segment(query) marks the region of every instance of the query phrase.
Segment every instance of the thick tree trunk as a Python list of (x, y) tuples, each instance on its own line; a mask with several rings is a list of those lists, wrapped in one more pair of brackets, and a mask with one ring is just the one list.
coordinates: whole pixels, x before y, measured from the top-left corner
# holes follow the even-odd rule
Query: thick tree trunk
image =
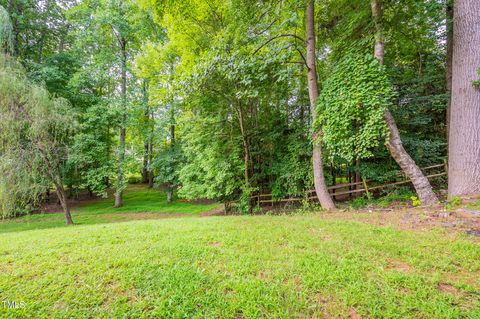
[[(310, 0), (307, 5), (306, 12), (306, 24), (307, 46), (307, 54), (306, 58), (308, 70), (308, 83), (311, 111), (311, 118), (313, 124), (316, 119), (316, 103), (319, 93), (316, 70), (315, 32), (314, 15), (314, 1)], [(313, 139), (313, 152), (312, 159), (314, 178), (314, 183), (317, 196), (322, 207), (328, 210), (335, 210), (336, 208), (334, 203), (328, 191), (325, 181), (323, 169), (322, 150), (319, 138), (319, 132), (315, 132), (312, 137)]]
[(56, 186), (56, 192), (64, 213), (67, 225), (72, 225), (74, 224), (71, 216), (70, 209), (68, 203), (66, 194), (64, 189), (62, 185), (58, 184)]
[(460, 196), (480, 193), (480, 88), (472, 83), (480, 78), (476, 71), (480, 68), (480, 0), (455, 0), (454, 5), (453, 65), (452, 98), (450, 120), (449, 157), (449, 183), (448, 188), (449, 196)]
[(446, 92), (448, 95), (446, 114), (446, 130), (447, 144), (449, 137), (450, 119), (451, 99), (452, 83), (452, 79), (453, 41), (453, 0), (447, 0), (446, 13), (447, 46), (446, 57)]
[[(392, 156), (405, 174), (411, 181), (422, 203), (426, 205), (431, 205), (437, 203), (438, 199), (433, 191), (429, 181), (404, 148), (400, 136), (399, 131), (394, 118), (389, 110), (385, 110), (384, 118), (388, 126), (389, 134), (387, 146)], [(380, 0), (371, 0), (372, 15), (375, 23), (376, 32), (375, 37), (375, 46), (374, 55), (382, 65), (384, 62), (384, 44), (382, 18), (382, 9)]]
[(114, 207), (117, 208), (121, 207), (123, 204), (123, 191), (125, 179), (123, 168), (125, 159), (126, 141), (126, 131), (127, 103), (127, 82), (126, 67), (127, 60), (126, 45), (126, 41), (124, 38), (120, 41), (122, 58), (121, 73), (121, 87), (122, 109), (122, 122), (120, 130), (119, 145), (118, 163), (118, 167), (117, 188), (115, 194), (115, 203)]
[(169, 186), (166, 193), (167, 197), (167, 202), (170, 203), (173, 201), (173, 189), (170, 187)]
[(384, 116), (384, 117), (389, 129), (389, 136), (387, 146), (392, 156), (405, 174), (411, 181), (422, 203), (426, 205), (431, 205), (438, 202), (438, 198), (433, 191), (429, 181), (404, 148), (400, 136), (399, 132), (394, 119), (390, 111), (386, 110)]

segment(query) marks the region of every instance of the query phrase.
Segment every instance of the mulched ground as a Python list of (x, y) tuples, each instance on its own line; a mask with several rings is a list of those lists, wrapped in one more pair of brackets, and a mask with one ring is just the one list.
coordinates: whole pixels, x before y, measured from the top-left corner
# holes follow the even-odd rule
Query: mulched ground
[(435, 207), (422, 207), (416, 208), (408, 207), (392, 209), (379, 209), (373, 208), (356, 211), (342, 211), (322, 214), (322, 218), (341, 220), (353, 220), (379, 226), (390, 226), (401, 229), (420, 230), (430, 230), (434, 228), (442, 228), (451, 230), (455, 232), (463, 232), (469, 235), (480, 238), (480, 211), (461, 208), (446, 210), (440, 206)]

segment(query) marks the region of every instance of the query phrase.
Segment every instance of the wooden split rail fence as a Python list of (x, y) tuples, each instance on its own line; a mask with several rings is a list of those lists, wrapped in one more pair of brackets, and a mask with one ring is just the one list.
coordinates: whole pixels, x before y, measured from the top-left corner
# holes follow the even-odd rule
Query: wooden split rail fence
[[(402, 176), (402, 180), (384, 184), (374, 184), (374, 182), (365, 180), (358, 182), (334, 185), (327, 188), (334, 200), (341, 199), (350, 198), (355, 195), (376, 191), (390, 187), (409, 184), (412, 182), (402, 173), (398, 174)], [(303, 197), (293, 197), (278, 199), (273, 198), (272, 194), (260, 194), (251, 196), (252, 204), (262, 206), (268, 204), (273, 205), (277, 203), (290, 203), (308, 200), (317, 200), (317, 198), (315, 190), (306, 190)], [(422, 168), (420, 169), (425, 172), (442, 169), (441, 172), (432, 173), (425, 176), (429, 179), (431, 179), (447, 175), (448, 168), (446, 163)]]

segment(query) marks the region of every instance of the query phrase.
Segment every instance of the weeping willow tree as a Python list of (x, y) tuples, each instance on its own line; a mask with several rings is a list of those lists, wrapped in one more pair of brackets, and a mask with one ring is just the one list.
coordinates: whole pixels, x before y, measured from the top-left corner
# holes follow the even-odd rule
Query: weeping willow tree
[(70, 150), (75, 122), (69, 103), (64, 99), (52, 98), (45, 88), (31, 83), (27, 78), (26, 74), (20, 64), (3, 54), (0, 59), (0, 168), (2, 172), (0, 179), (0, 194), (3, 215), (15, 215), (33, 208), (39, 201), (48, 188), (54, 186), (59, 200), (64, 210), (67, 224), (73, 224), (65, 194), (63, 178), (64, 168), (69, 158)]
[(7, 54), (11, 51), (11, 25), (4, 8), (0, 8), (0, 40), (4, 53), (0, 55), (0, 209), (1, 216), (13, 216), (33, 210), (42, 199), (43, 195), (53, 184), (65, 214), (67, 224), (73, 224), (65, 193), (63, 179), (63, 171), (69, 156), (69, 147), (75, 126), (74, 117), (69, 104), (66, 100), (51, 97), (46, 89), (29, 81), (23, 67)]
[(0, 5), (0, 46), (3, 52), (6, 53), (12, 53), (13, 51), (13, 27), (8, 13), (3, 6)]

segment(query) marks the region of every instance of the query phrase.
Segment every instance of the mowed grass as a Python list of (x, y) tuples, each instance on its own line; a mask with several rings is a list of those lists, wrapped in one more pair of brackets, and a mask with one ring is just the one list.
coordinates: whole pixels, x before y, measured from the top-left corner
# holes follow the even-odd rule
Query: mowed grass
[[(126, 190), (124, 194), (124, 205), (119, 208), (114, 208), (114, 201), (112, 197), (88, 202), (77, 207), (72, 208), (72, 216), (75, 224), (82, 225), (117, 222), (144, 219), (153, 219), (175, 217), (179, 215), (188, 216), (196, 216), (202, 213), (208, 212), (221, 206), (218, 204), (199, 204), (178, 200), (171, 203), (167, 202), (165, 193), (155, 189), (149, 189), (145, 186), (141, 185), (131, 185)], [(65, 226), (65, 219), (63, 213), (49, 213), (45, 214), (35, 214), (13, 219), (0, 221), (0, 233), (27, 230), (61, 227)]]
[(248, 216), (149, 220), (26, 231), (0, 234), (0, 300), (25, 302), (25, 308), (14, 310), (0, 307), (0, 318), (356, 318), (480, 318), (480, 243), (467, 236), (448, 234), (443, 231), (405, 231), (346, 221), (325, 220), (314, 214), (298, 216)]
[(197, 204), (177, 199), (173, 203), (168, 203), (164, 192), (156, 189), (149, 189), (143, 185), (131, 185), (124, 191), (123, 202), (123, 206), (119, 208), (113, 208), (114, 202), (112, 197), (81, 206), (75, 209), (76, 212), (110, 213), (152, 213), (175, 214), (189, 214), (194, 215), (202, 213), (220, 206), (217, 204)]

